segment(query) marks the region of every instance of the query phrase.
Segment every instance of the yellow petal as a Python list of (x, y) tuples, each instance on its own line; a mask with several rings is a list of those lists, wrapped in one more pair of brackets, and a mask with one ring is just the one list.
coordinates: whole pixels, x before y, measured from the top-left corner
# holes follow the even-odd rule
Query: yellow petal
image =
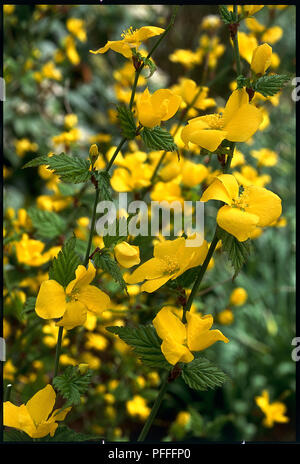
[(263, 115), (261, 111), (253, 105), (247, 104), (238, 109), (234, 116), (230, 120), (224, 127), (227, 132), (227, 139), (234, 142), (243, 142), (248, 140), (258, 129), (263, 119)]
[(85, 323), (87, 315), (87, 311), (85, 305), (78, 301), (73, 301), (66, 303), (66, 310), (61, 320), (59, 320), (55, 325), (63, 327), (67, 330), (71, 330), (75, 327), (83, 325)]
[(231, 205), (233, 200), (238, 197), (238, 184), (234, 176), (227, 174), (223, 174), (225, 175), (218, 176), (209, 186), (204, 192), (200, 200), (201, 201), (205, 202), (209, 200), (218, 200), (222, 201), (227, 204)]
[(131, 58), (132, 54), (132, 51), (128, 44), (121, 40), (122, 41), (108, 41), (105, 46), (100, 48), (96, 51), (90, 50), (89, 51), (94, 54), (101, 54), (105, 53), (110, 49), (117, 52), (118, 53), (122, 54), (125, 58)]
[(48, 384), (46, 387), (39, 391), (26, 403), (26, 407), (31, 417), (36, 425), (38, 425), (44, 421), (46, 421), (48, 417), (52, 411), (55, 403), (56, 397), (55, 391), (52, 386)]
[(64, 313), (66, 308), (66, 298), (65, 294), (64, 289), (59, 283), (54, 280), (49, 280), (42, 282), (37, 298), (36, 303), (35, 310), (39, 317), (46, 319), (52, 319), (61, 317)]
[(272, 51), (272, 47), (271, 47), (266, 43), (264, 43), (256, 48), (253, 53), (251, 64), (251, 69), (257, 74), (264, 74), (265, 72), (269, 67), (271, 63)]
[(109, 296), (98, 288), (92, 285), (88, 285), (81, 289), (77, 295), (78, 300), (92, 312), (98, 315), (102, 315), (102, 312), (108, 308), (110, 304), (110, 300)]
[(224, 128), (228, 123), (236, 114), (240, 107), (249, 103), (249, 97), (247, 92), (245, 88), (241, 88), (243, 89), (238, 89), (234, 91), (233, 91), (226, 104), (223, 115), (223, 120)]
[(124, 277), (126, 283), (133, 284), (145, 281), (144, 280), (161, 278), (164, 274), (166, 269), (166, 265), (162, 259), (155, 258), (151, 258), (151, 259), (147, 261), (140, 266), (130, 275)]
[(17, 406), (8, 401), (3, 403), (3, 425), (6, 426), (18, 429), (18, 430), (22, 430), (31, 436), (32, 431), (36, 430), (32, 419), (29, 414), (27, 410), (25, 405)]
[(163, 259), (170, 256), (176, 256), (176, 253), (177, 255), (179, 249), (183, 249), (185, 246), (185, 239), (182, 237), (180, 237), (174, 240), (166, 240), (162, 242), (157, 243), (154, 248), (154, 257), (157, 258)]
[(267, 189), (261, 187), (251, 186), (245, 189), (241, 197), (244, 198), (248, 205), (245, 209), (248, 213), (254, 214), (258, 216), (259, 220), (257, 225), (262, 227), (270, 225), (273, 221), (277, 220), (280, 215), (282, 211), (281, 200), (279, 196)]
[(224, 206), (218, 211), (217, 218), (217, 222), (220, 227), (237, 238), (239, 241), (243, 241), (247, 240), (255, 229), (259, 221), (259, 217), (255, 214), (251, 214), (242, 210), (238, 208), (233, 208), (229, 206)]
[(181, 137), (183, 141), (187, 146), (188, 141), (189, 142), (199, 145), (201, 147), (206, 149), (211, 152), (215, 151), (224, 139), (227, 138), (227, 134), (226, 130), (201, 129), (202, 123), (200, 124), (196, 123), (190, 124), (184, 127), (181, 132)]
[(161, 34), (165, 31), (163, 28), (152, 26), (144, 26), (142, 27), (136, 31), (136, 37), (137, 41), (141, 42), (146, 40), (154, 36), (160, 35)]
[(66, 291), (67, 295), (68, 293), (69, 295), (74, 288), (79, 289), (85, 287), (85, 286), (90, 284), (94, 279), (95, 278), (96, 270), (94, 266), (91, 261), (89, 261), (88, 268), (87, 270), (85, 266), (79, 265), (76, 270), (75, 273), (76, 278), (68, 284)]
[(168, 337), (173, 339), (180, 344), (184, 342), (186, 338), (186, 330), (185, 326), (181, 321), (168, 307), (163, 307), (158, 313), (152, 322), (157, 332), (158, 336), (162, 339), (164, 339)]
[[(192, 328), (188, 329), (188, 346), (191, 351), (201, 351), (206, 349), (218, 341), (222, 341), (227, 343), (229, 342), (228, 338), (223, 335), (221, 331), (217, 330), (212, 330), (198, 331), (198, 337), (197, 334), (197, 326), (198, 322), (190, 318), (188, 325), (190, 324)], [(197, 316), (196, 314), (192, 316)], [(188, 317), (188, 312), (187, 315)]]
[(161, 346), (161, 350), (166, 359), (170, 364), (174, 365), (179, 362), (183, 362), (187, 363), (193, 361), (194, 357), (187, 347), (179, 343), (173, 339), (167, 338), (163, 341)]
[(167, 103), (167, 109), (166, 113), (162, 118), (161, 120), (165, 121), (169, 119), (174, 116), (174, 115), (177, 111), (181, 103), (182, 99), (180, 96), (176, 95), (168, 89), (158, 89), (151, 97), (151, 101), (153, 108), (157, 109), (161, 107), (162, 104), (165, 100)]
[(69, 413), (72, 408), (73, 407), (69, 407), (67, 408), (62, 410), (60, 409), (55, 409), (52, 414), (50, 418), (49, 417), (50, 422), (51, 420), (58, 421), (63, 421), (68, 413)]
[(171, 277), (170, 275), (166, 275), (166, 276), (160, 278), (149, 280), (142, 284), (141, 288), (141, 292), (145, 291), (146, 292), (151, 293), (155, 291), (167, 282)]

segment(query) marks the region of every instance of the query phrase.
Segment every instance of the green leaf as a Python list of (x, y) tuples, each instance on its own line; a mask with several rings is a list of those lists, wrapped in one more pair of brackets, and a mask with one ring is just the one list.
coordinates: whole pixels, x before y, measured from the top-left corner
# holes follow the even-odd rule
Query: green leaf
[(27, 298), (22, 311), (21, 315), (24, 317), (26, 317), (28, 313), (34, 311), (35, 309), (36, 301), (36, 297), (32, 297), (32, 296)]
[(48, 436), (37, 440), (37, 441), (46, 442), (74, 442), (93, 441), (97, 440), (98, 442), (101, 437), (92, 435), (87, 435), (82, 433), (76, 432), (65, 425), (59, 425), (53, 437)]
[(75, 279), (75, 271), (80, 263), (80, 259), (75, 250), (76, 238), (72, 237), (65, 243), (62, 249), (58, 254), (58, 256), (53, 259), (51, 266), (49, 270), (49, 279), (53, 279), (60, 283), (65, 288), (71, 280)]
[(99, 171), (96, 176), (98, 183), (98, 187), (99, 187), (101, 199), (104, 200), (112, 201), (112, 189), (110, 183), (110, 179), (111, 177), (109, 173), (105, 171)]
[(244, 87), (249, 87), (250, 85), (250, 80), (249, 78), (245, 78), (243, 75), (239, 75), (237, 78), (237, 88), (240, 89)]
[(44, 156), (38, 157), (26, 164), (23, 168), (39, 166), (40, 165), (47, 165), (49, 169), (53, 170), (55, 174), (59, 176), (60, 180), (67, 183), (81, 183), (86, 181), (89, 179), (91, 172), (89, 171), (90, 163), (88, 160), (85, 160), (76, 156), (72, 157), (65, 154), (61, 153), (62, 154), (50, 156), (52, 157)]
[(251, 251), (251, 241), (247, 240), (243, 242), (238, 241), (235, 237), (224, 230), (218, 227), (218, 236), (222, 241), (222, 249), (227, 253), (233, 267), (235, 271), (233, 278), (234, 280), (241, 269), (243, 265), (246, 261)]
[(31, 167), (36, 167), (41, 165), (48, 164), (48, 160), (51, 159), (46, 155), (41, 155), (43, 156), (39, 156), (28, 162), (24, 165), (22, 169), (28, 168)]
[(135, 353), (145, 365), (155, 368), (163, 368), (168, 370), (172, 367), (166, 360), (161, 351), (161, 342), (153, 326), (148, 325), (146, 326), (140, 326), (136, 328), (130, 327), (118, 327), (116, 326), (106, 327), (106, 330), (119, 336), (124, 342), (132, 347)]
[(51, 239), (56, 237), (60, 235), (64, 232), (66, 225), (65, 221), (58, 214), (54, 212), (42, 210), (37, 208), (33, 207), (28, 210), (28, 214), (37, 233), (41, 238), (47, 238)]
[(134, 138), (136, 134), (136, 125), (134, 117), (132, 111), (124, 105), (118, 105), (117, 107), (118, 117), (121, 127), (122, 135), (128, 139), (129, 140)]
[(201, 357), (197, 357), (189, 363), (183, 364), (182, 369), (182, 377), (186, 384), (191, 388), (197, 390), (204, 390), (213, 389), (222, 385), (227, 379), (226, 374), (222, 371), (215, 365), (205, 358)]
[(105, 253), (98, 253), (94, 256), (93, 260), (96, 267), (101, 269), (106, 272), (110, 274), (116, 282), (120, 285), (123, 290), (127, 290), (126, 284), (123, 278), (122, 274), (118, 265), (116, 261), (112, 258), (108, 252), (103, 252)]
[(163, 128), (157, 126), (151, 129), (145, 127), (140, 134), (143, 141), (147, 148), (154, 150), (176, 151), (178, 149), (171, 134)]
[(265, 97), (272, 96), (279, 92), (290, 79), (290, 77), (286, 75), (279, 75), (276, 74), (272, 75), (265, 75), (261, 77), (254, 83), (253, 88), (256, 91), (260, 93)]
[(14, 429), (11, 429), (3, 431), (3, 441), (6, 442), (29, 442), (33, 442), (33, 439), (30, 437), (24, 432)]
[(225, 5), (219, 5), (219, 13), (222, 20), (225, 24), (235, 23), (235, 18), (234, 13), (229, 11)]
[(90, 384), (92, 375), (92, 372), (89, 368), (83, 375), (80, 371), (77, 366), (68, 366), (62, 375), (54, 377), (53, 381), (53, 385), (55, 388), (66, 401), (62, 409), (64, 409), (72, 405), (76, 405), (80, 404), (80, 399), (83, 394), (87, 391)]

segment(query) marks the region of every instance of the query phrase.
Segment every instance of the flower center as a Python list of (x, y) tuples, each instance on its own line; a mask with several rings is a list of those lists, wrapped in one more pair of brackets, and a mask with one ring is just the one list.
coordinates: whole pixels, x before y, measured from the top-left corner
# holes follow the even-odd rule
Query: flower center
[(177, 260), (169, 256), (164, 257), (164, 259), (166, 267), (166, 274), (168, 274), (170, 275), (176, 272), (180, 269), (180, 266)]
[(212, 129), (222, 129), (224, 125), (223, 116), (220, 114), (212, 114), (210, 115), (206, 115), (203, 119), (210, 127)]
[(234, 201), (233, 202), (232, 206), (238, 208), (242, 210), (245, 210), (245, 208), (249, 207), (248, 200), (249, 202), (249, 194), (247, 191), (247, 189), (245, 189), (241, 195), (237, 198), (232, 200)]
[(135, 41), (135, 37), (136, 29), (135, 31), (131, 25), (130, 28), (126, 30), (125, 29), (121, 35), (122, 39), (128, 42), (132, 42)]

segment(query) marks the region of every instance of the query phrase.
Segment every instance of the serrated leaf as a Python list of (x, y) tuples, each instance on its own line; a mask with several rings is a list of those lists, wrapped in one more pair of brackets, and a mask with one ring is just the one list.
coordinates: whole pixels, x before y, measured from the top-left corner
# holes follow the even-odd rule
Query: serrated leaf
[(27, 298), (22, 311), (22, 315), (23, 317), (27, 315), (27, 313), (34, 311), (36, 303), (36, 297), (32, 297), (32, 296)]
[(111, 257), (109, 253), (105, 252), (103, 253), (98, 253), (94, 256), (93, 260), (96, 267), (101, 269), (105, 272), (109, 273), (113, 278), (121, 287), (123, 290), (127, 290), (126, 284), (124, 280), (120, 269), (116, 261)]
[(76, 238), (72, 237), (65, 243), (62, 249), (58, 254), (53, 260), (51, 266), (49, 270), (49, 279), (53, 279), (60, 283), (65, 288), (71, 280), (75, 279), (75, 271), (80, 263), (80, 259), (75, 250)]
[(235, 271), (233, 279), (237, 276), (241, 269), (243, 265), (246, 261), (251, 251), (251, 241), (247, 240), (243, 242), (238, 241), (235, 237), (224, 230), (218, 227), (218, 236), (222, 241), (222, 249), (227, 253), (233, 267)]
[(260, 93), (265, 97), (272, 96), (279, 92), (290, 79), (290, 77), (286, 75), (279, 75), (276, 74), (272, 75), (265, 75), (261, 77), (257, 80), (253, 86), (254, 90)]
[(197, 390), (204, 390), (213, 389), (217, 387), (222, 385), (227, 379), (226, 374), (222, 371), (215, 365), (205, 358), (201, 357), (196, 357), (191, 363), (183, 364), (182, 371), (182, 377), (186, 384), (191, 388)]
[(63, 153), (62, 154), (50, 156), (52, 157), (44, 156), (38, 157), (26, 164), (23, 168), (39, 166), (40, 165), (47, 165), (49, 169), (53, 170), (55, 174), (59, 176), (60, 180), (67, 183), (79, 183), (84, 182), (88, 180), (91, 174), (89, 170), (90, 162), (76, 156), (71, 157)]
[(118, 105), (117, 108), (118, 115), (117, 115), (120, 122), (122, 134), (125, 137), (129, 140), (134, 138), (136, 134), (136, 125), (134, 117), (132, 111), (124, 105)]
[(157, 126), (151, 129), (145, 127), (140, 134), (143, 141), (147, 148), (154, 150), (176, 151), (178, 149), (171, 134), (163, 128)]
[(41, 238), (47, 238), (51, 239), (56, 237), (60, 235), (64, 232), (66, 225), (65, 221), (56, 213), (51, 211), (47, 211), (32, 207), (28, 210), (28, 214), (37, 233)]
[(245, 78), (243, 75), (239, 75), (237, 78), (237, 88), (240, 89), (244, 87), (249, 87), (250, 85), (250, 80), (249, 78)]
[(24, 165), (22, 169), (28, 168), (31, 167), (36, 167), (42, 165), (47, 164), (49, 159), (50, 159), (47, 155), (43, 155), (35, 158)]
[(145, 365), (155, 368), (163, 368), (168, 370), (172, 367), (166, 360), (161, 350), (161, 342), (153, 326), (148, 325), (146, 326), (140, 326), (136, 328), (130, 327), (118, 327), (116, 326), (106, 327), (106, 330), (119, 336), (124, 342), (132, 347), (135, 353)]
[(100, 196), (102, 200), (105, 200), (112, 201), (112, 189), (110, 183), (110, 181), (111, 177), (109, 173), (105, 171), (98, 171), (97, 176), (98, 185), (100, 192)]
[(57, 389), (60, 394), (66, 401), (62, 409), (64, 409), (72, 405), (76, 405), (80, 404), (80, 399), (82, 395), (86, 392), (90, 384), (92, 375), (92, 371), (90, 369), (83, 374), (79, 371), (78, 367), (74, 366), (68, 366), (62, 375), (54, 377), (53, 382), (53, 386)]

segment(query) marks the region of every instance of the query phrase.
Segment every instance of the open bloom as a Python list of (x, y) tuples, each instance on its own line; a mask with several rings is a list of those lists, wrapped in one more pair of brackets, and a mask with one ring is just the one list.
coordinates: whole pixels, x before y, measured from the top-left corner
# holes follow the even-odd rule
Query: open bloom
[(233, 91), (226, 104), (223, 114), (211, 114), (194, 118), (188, 121), (188, 123), (182, 130), (181, 135), (183, 142), (188, 146), (189, 142), (197, 144), (206, 149), (212, 152), (216, 150), (222, 141), (226, 139), (233, 142), (245, 142), (257, 131), (262, 121), (262, 114), (260, 110), (253, 105), (249, 103), (249, 97), (245, 88)]
[(220, 227), (237, 238), (240, 242), (248, 239), (257, 227), (263, 227), (268, 226), (280, 216), (282, 211), (281, 200), (276, 194), (264, 188), (255, 186), (250, 186), (246, 187), (240, 196), (238, 183), (234, 176), (229, 174), (224, 174), (219, 176), (210, 184), (201, 197), (201, 201), (205, 202), (212, 199), (222, 201), (227, 204), (220, 208), (217, 215), (217, 222)]
[(56, 319), (61, 318), (57, 323), (58, 326), (62, 326), (68, 330), (80, 325), (84, 324), (87, 318), (87, 310), (97, 315), (101, 315), (102, 312), (107, 309), (110, 303), (110, 299), (108, 295), (103, 292), (95, 286), (89, 285), (95, 277), (96, 271), (92, 263), (90, 262), (87, 270), (82, 264), (78, 266), (75, 273), (76, 278), (69, 283), (65, 289), (56, 280), (49, 280), (42, 282), (37, 298), (35, 310), (39, 317), (46, 319)]
[(160, 122), (168, 120), (175, 115), (180, 105), (182, 100), (180, 96), (174, 94), (171, 90), (167, 89), (160, 89), (156, 91), (151, 95), (147, 87), (137, 100), (137, 110), (139, 122), (145, 127), (152, 128), (160, 124)]
[(264, 390), (261, 396), (255, 397), (256, 403), (264, 413), (266, 417), (264, 418), (263, 423), (267, 427), (273, 427), (275, 421), (276, 422), (285, 423), (289, 421), (289, 418), (285, 414), (286, 410), (286, 406), (281, 402), (277, 401), (277, 402), (269, 403), (269, 395), (267, 390)]
[(131, 58), (132, 54), (132, 49), (134, 48), (138, 49), (141, 43), (154, 36), (160, 35), (164, 32), (163, 28), (152, 26), (144, 26), (134, 31), (132, 27), (125, 31), (121, 34), (122, 40), (114, 41), (108, 41), (104, 47), (102, 47), (95, 51), (90, 50), (90, 52), (94, 54), (105, 53), (110, 49), (115, 51), (121, 54), (126, 58)]
[(130, 275), (125, 278), (126, 282), (130, 284), (135, 284), (140, 282), (144, 282), (141, 287), (141, 291), (152, 293), (163, 285), (169, 280), (174, 279), (190, 268), (195, 267), (203, 263), (207, 253), (208, 247), (207, 243), (205, 239), (200, 247), (185, 246), (189, 239), (181, 237), (174, 240), (167, 240), (157, 243), (154, 247), (154, 257), (144, 263), (140, 266)]
[(16, 406), (9, 401), (4, 402), (3, 414), (4, 416), (4, 425), (10, 427), (23, 431), (33, 438), (40, 438), (44, 437), (50, 433), (50, 436), (53, 437), (58, 426), (57, 421), (63, 421), (71, 408), (71, 407), (64, 409), (65, 410), (56, 409), (52, 412), (56, 399), (56, 394), (52, 386), (48, 384), (46, 387), (36, 393), (27, 403), (20, 406)]
[(153, 324), (159, 337), (163, 340), (161, 347), (162, 352), (169, 363), (173, 365), (179, 362), (189, 363), (195, 358), (191, 351), (202, 351), (209, 347), (219, 340), (227, 343), (230, 341), (218, 330), (210, 330), (213, 323), (213, 319), (212, 315), (201, 316), (190, 312), (186, 313), (187, 324), (185, 324), (168, 308), (164, 306), (159, 312), (153, 321)]

